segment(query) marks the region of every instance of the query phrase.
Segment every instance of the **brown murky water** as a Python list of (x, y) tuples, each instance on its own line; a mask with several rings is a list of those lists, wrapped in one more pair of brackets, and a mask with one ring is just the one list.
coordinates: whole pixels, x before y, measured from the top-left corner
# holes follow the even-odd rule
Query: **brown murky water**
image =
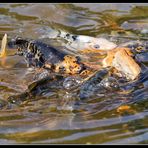
[[(5, 109), (0, 110), (0, 144), (41, 143), (48, 144), (50, 143), (59, 144), (130, 144), (134, 143), (141, 144), (148, 143), (148, 84), (146, 71), (144, 78), (140, 86), (135, 87), (131, 95), (119, 96), (113, 95), (87, 99), (76, 104), (74, 99), (67, 99), (65, 93), (61, 90), (51, 93), (47, 93), (46, 96), (37, 100), (25, 102), (21, 105), (15, 105), (9, 109)], [(115, 42), (123, 42), (133, 40), (147, 40), (148, 34), (148, 4), (82, 4), (16, 4), (1, 4), (0, 5), (0, 41), (5, 32), (7, 33), (9, 39), (18, 35), (27, 38), (39, 39), (42, 36), (48, 34), (53, 35), (55, 30), (62, 29), (71, 33), (87, 35), (97, 37), (103, 36)], [(26, 67), (26, 65), (22, 57), (18, 57), (8, 56), (6, 59), (0, 60), (0, 99), (6, 100), (9, 96), (21, 93), (25, 90), (32, 79), (34, 73)], [(121, 114), (117, 112), (117, 108), (121, 105), (131, 105), (132, 111), (125, 114)], [(141, 57), (143, 66), (147, 67), (148, 58), (144, 57)], [(54, 40), (50, 40), (46, 39), (46, 42), (56, 45), (59, 44)]]

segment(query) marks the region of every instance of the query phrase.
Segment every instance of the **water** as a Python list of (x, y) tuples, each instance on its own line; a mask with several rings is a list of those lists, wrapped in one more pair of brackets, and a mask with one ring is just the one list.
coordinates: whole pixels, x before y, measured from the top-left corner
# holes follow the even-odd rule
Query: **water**
[[(26, 143), (59, 144), (133, 144), (148, 144), (148, 97), (147, 72), (145, 72), (144, 80), (136, 85), (133, 89), (134, 90), (128, 89), (133, 92), (129, 95), (125, 92), (122, 94), (108, 94), (85, 100), (76, 102), (75, 98), (69, 97), (67, 93), (59, 89), (55, 91), (46, 93), (44, 97), (39, 97), (34, 100), (26, 101), (19, 105), (15, 105), (8, 109), (5, 108), (0, 111), (0, 144), (22, 144)], [(60, 29), (76, 34), (80, 34), (98, 37), (105, 37), (117, 43), (134, 40), (147, 40), (148, 34), (148, 4), (127, 4), (59, 4), (14, 4), (8, 3), (10, 4), (0, 4), (0, 40), (5, 33), (7, 33), (9, 39), (18, 35), (27, 38), (39, 39), (44, 35), (49, 34), (54, 37), (55, 30)], [(18, 94), (25, 91), (32, 80), (34, 72), (28, 69), (22, 57), (15, 58), (10, 56), (5, 59), (0, 61), (0, 99), (6, 100), (9, 96)], [(129, 105), (132, 109), (126, 113), (117, 112), (117, 108), (122, 105)], [(143, 55), (140, 58), (142, 66), (147, 67), (147, 57)], [(57, 46), (60, 44), (54, 40), (44, 39), (44, 41)]]

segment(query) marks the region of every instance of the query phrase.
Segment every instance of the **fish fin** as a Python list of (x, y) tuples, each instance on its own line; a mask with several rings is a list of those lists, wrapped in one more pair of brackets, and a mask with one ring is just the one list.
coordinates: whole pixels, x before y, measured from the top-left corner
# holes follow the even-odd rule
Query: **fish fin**
[(2, 40), (1, 46), (0, 57), (4, 57), (6, 54), (6, 50), (7, 38), (7, 34), (5, 34)]

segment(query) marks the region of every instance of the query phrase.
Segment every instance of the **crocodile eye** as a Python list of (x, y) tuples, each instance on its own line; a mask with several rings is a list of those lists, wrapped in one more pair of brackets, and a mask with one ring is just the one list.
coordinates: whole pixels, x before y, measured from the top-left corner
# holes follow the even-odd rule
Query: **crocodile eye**
[(15, 40), (21, 40), (23, 38), (19, 36), (17, 36), (16, 35)]
[(97, 49), (99, 49), (101, 47), (97, 44), (96, 43), (93, 47)]
[(16, 43), (17, 42), (23, 41), (23, 38), (22, 38), (18, 36), (15, 38)]

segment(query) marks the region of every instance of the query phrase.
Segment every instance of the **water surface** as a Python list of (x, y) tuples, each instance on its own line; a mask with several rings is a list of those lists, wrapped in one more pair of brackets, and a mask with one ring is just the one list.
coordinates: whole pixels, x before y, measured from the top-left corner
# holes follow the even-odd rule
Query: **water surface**
[[(81, 101), (77, 105), (74, 99), (67, 99), (65, 92), (60, 90), (56, 92), (46, 94), (46, 97), (36, 99), (38, 100), (25, 102), (21, 105), (15, 105), (9, 109), (5, 109), (0, 110), (0, 144), (40, 143), (45, 144), (53, 143), (54, 144), (134, 144), (148, 144), (148, 87), (147, 74), (145, 71), (144, 81), (134, 88), (132, 95), (118, 95), (113, 94)], [(148, 4), (131, 4), (133, 3), (127, 4), (75, 4), (36, 4), (30, 3), (14, 4), (4, 4), (0, 3), (0, 40), (5, 33), (7, 33), (9, 39), (18, 35), (25, 38), (40, 39), (42, 35), (50, 34), (52, 38), (56, 29), (61, 29), (71, 33), (78, 34), (87, 35), (95, 37), (104, 37), (116, 43), (120, 43), (128, 41), (141, 40), (147, 41), (148, 33)], [(22, 57), (13, 58), (13, 56), (9, 56), (4, 60), (0, 60), (0, 99), (6, 100), (9, 96), (18, 94), (26, 90), (33, 78), (34, 73), (27, 68), (25, 62)], [(127, 113), (121, 114), (117, 112), (117, 108), (122, 105), (131, 105), (132, 111)], [(60, 45), (54, 40), (45, 39), (45, 41), (53, 45)], [(142, 57), (141, 62), (146, 69), (148, 59)]]

